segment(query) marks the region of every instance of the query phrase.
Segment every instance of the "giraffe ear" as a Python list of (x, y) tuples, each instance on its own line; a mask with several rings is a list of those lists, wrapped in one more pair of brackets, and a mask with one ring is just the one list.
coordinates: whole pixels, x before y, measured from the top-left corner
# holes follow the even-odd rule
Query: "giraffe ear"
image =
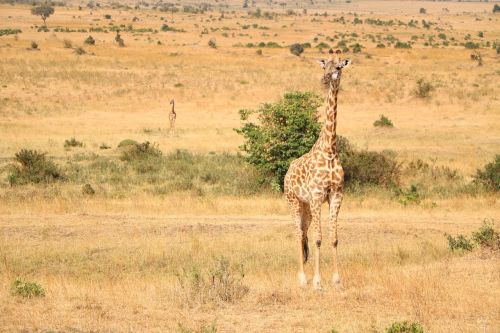
[(325, 69), (327, 64), (327, 60), (323, 59), (319, 59), (321, 60), (318, 60), (318, 62), (322, 68), (323, 69)]

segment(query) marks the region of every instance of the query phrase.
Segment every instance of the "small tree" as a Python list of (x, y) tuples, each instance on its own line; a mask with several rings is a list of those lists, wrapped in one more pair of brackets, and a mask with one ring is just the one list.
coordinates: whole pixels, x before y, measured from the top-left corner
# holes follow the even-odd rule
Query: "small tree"
[[(318, 121), (317, 109), (321, 104), (321, 98), (316, 94), (309, 92), (291, 92), (285, 94), (283, 98), (275, 103), (265, 103), (257, 110), (239, 110), (240, 117), (243, 122), (243, 126), (235, 131), (244, 137), (245, 143), (239, 148), (247, 154), (246, 159), (249, 163), (254, 165), (263, 173), (265, 180), (270, 181), (273, 187), (282, 190), (285, 175), (291, 162), (309, 151), (315, 142), (319, 134), (321, 125)], [(249, 120), (251, 115), (256, 115), (258, 124)]]
[(31, 14), (37, 16), (41, 16), (42, 19), (44, 23), (44, 26), (46, 26), (46, 19), (51, 16), (54, 12), (54, 7), (50, 6), (48, 3), (44, 3), (37, 6), (34, 6), (31, 10)]

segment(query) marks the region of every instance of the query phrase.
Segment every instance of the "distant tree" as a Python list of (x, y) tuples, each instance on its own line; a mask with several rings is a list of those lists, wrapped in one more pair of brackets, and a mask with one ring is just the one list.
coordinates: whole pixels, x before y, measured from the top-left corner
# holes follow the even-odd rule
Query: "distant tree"
[(33, 7), (31, 10), (31, 14), (37, 16), (41, 16), (42, 19), (44, 23), (44, 26), (46, 26), (46, 19), (51, 16), (54, 12), (54, 7), (50, 6), (48, 3), (44, 3)]

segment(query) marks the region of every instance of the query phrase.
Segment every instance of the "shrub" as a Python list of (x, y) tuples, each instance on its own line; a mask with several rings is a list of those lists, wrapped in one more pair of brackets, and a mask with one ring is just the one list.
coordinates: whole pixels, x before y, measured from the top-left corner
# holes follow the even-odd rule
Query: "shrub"
[(84, 146), (83, 142), (76, 140), (74, 137), (68, 140), (65, 140), (64, 147), (64, 148), (77, 147), (82, 147)]
[(486, 164), (482, 170), (477, 170), (476, 174), (474, 177), (474, 183), (484, 186), (486, 189), (494, 191), (500, 191), (500, 154), (496, 155), (494, 161), (490, 162), (491, 163)]
[(213, 39), (210, 39), (208, 43), (209, 47), (216, 49), (217, 47), (216, 40), (212, 38)]
[(302, 44), (297, 43), (290, 45), (290, 51), (293, 55), (298, 56), (299, 56), (304, 52), (304, 48)]
[(72, 42), (70, 40), (66, 39), (63, 42), (64, 48), (72, 48)]
[(464, 44), (464, 46), (465, 48), (470, 49), (476, 49), (480, 47), (479, 43), (475, 43), (471, 41), (469, 41)]
[(86, 54), (86, 52), (82, 47), (79, 47), (75, 48), (74, 52), (78, 55), (82, 55)]
[(107, 145), (106, 143), (102, 143), (99, 147), (99, 149), (103, 150), (110, 149), (111, 149), (111, 146)]
[(410, 323), (406, 321), (402, 321), (404, 322), (397, 322), (393, 323), (386, 329), (386, 333), (424, 333), (424, 331), (422, 327), (418, 322), (414, 322)]
[(426, 14), (426, 9), (424, 8), (420, 8), (419, 13), (422, 14)]
[(472, 242), (464, 236), (460, 234), (455, 237), (452, 236), (447, 234), (446, 237), (447, 237), (449, 249), (453, 252), (458, 251), (470, 251), (472, 250), (474, 246)]
[(347, 139), (339, 137), (338, 143), (339, 157), (344, 170), (344, 180), (348, 188), (371, 185), (387, 187), (393, 186), (399, 184), (400, 166), (390, 152), (378, 152), (362, 150), (356, 150), (348, 143)]
[(400, 42), (402, 41), (397, 41), (395, 45), (393, 46), (396, 48), (404, 49), (408, 49), (411, 48), (411, 44), (410, 43)]
[(256, 52), (256, 54), (260, 56), (263, 55), (263, 51), (260, 49), (259, 48)]
[(316, 45), (316, 48), (321, 49), (329, 49), (330, 47), (330, 45), (324, 42), (320, 42), (320, 43)]
[(430, 93), (434, 90), (434, 86), (429, 82), (428, 82), (423, 79), (419, 79), (418, 81), (417, 79), (417, 85), (414, 91), (415, 96), (419, 98), (426, 98), (430, 97)]
[(125, 47), (124, 40), (122, 39), (120, 34), (119, 31), (116, 32), (115, 41), (118, 43), (119, 47)]
[(38, 44), (34, 41), (32, 41), (31, 44), (31, 49), (35, 49), (34, 50), (38, 49)]
[[(245, 141), (240, 149), (246, 153), (246, 160), (263, 173), (263, 178), (270, 182), (276, 188), (283, 189), (283, 180), (290, 164), (294, 160), (309, 151), (319, 135), (320, 127), (316, 110), (321, 104), (321, 98), (316, 94), (309, 92), (291, 92), (285, 94), (282, 99), (275, 103), (265, 103), (257, 110), (239, 110), (240, 118), (243, 123), (241, 128), (235, 129), (237, 133), (243, 136)], [(248, 119), (252, 115), (256, 115), (259, 125)]]
[(363, 46), (361, 44), (357, 43), (353, 45), (352, 48), (352, 52), (355, 53), (360, 53), (362, 50)]
[(106, 19), (110, 19), (113, 17), (109, 14), (105, 14), (104, 17)]
[(124, 150), (119, 158), (123, 161), (129, 161), (145, 160), (153, 158), (154, 159), (162, 156), (162, 152), (158, 149), (156, 144), (151, 144), (147, 141), (140, 144), (129, 145), (129, 149)]
[(35, 282), (28, 282), (18, 278), (11, 284), (11, 294), (15, 296), (19, 296), (27, 298), (40, 297), (45, 297), (45, 291), (41, 285)]
[(494, 12), (492, 13), (495, 13), (500, 12), (500, 6), (499, 4), (495, 4), (492, 11)]
[(85, 40), (84, 43), (90, 45), (95, 45), (95, 40), (92, 36), (88, 36)]
[(183, 300), (189, 304), (204, 304), (210, 302), (234, 303), (244, 297), (250, 289), (242, 283), (245, 275), (243, 265), (236, 265), (232, 264), (224, 257), (218, 257), (211, 265), (208, 269), (200, 269), (197, 265), (193, 266), (188, 269), (184, 269), (176, 274), (179, 287)]
[(420, 193), (419, 195), (418, 190), (416, 185), (411, 185), (409, 189), (410, 190), (404, 190), (399, 188), (394, 191), (396, 191), (396, 195), (398, 199), (398, 202), (406, 206), (407, 205), (411, 203), (419, 204), (421, 200), (420, 197)]
[(130, 139), (125, 139), (120, 142), (117, 147), (120, 148), (130, 146), (137, 145), (138, 143), (137, 141)]
[(381, 114), (379, 119), (374, 122), (373, 125), (373, 126), (378, 127), (394, 127), (394, 126), (391, 120), (382, 114)]
[(94, 195), (95, 193), (95, 191), (91, 185), (87, 183), (88, 184), (85, 184), (82, 188), (82, 193), (85, 195)]
[(51, 161), (46, 159), (46, 154), (33, 150), (22, 149), (22, 150), (15, 154), (15, 163), (11, 167), (11, 172), (9, 175), (9, 181), (10, 185), (22, 185), (30, 183), (40, 183), (44, 182), (47, 183), (64, 177), (58, 167)]
[(481, 226), (478, 231), (472, 233), (472, 240), (478, 245), (483, 248), (494, 250), (500, 250), (500, 235), (486, 219)]
[(376, 48), (385, 48), (385, 45), (382, 43), (378, 43), (376, 46)]
[(13, 29), (8, 28), (4, 29), (0, 29), (0, 37), (5, 35), (9, 35), (13, 34), (15, 35), (19, 33), (22, 33), (22, 30), (20, 29)]

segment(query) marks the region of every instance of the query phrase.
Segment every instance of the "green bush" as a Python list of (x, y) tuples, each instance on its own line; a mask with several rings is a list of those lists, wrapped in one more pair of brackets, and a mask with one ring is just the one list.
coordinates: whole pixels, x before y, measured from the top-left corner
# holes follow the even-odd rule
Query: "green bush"
[(478, 231), (472, 233), (472, 240), (478, 245), (483, 248), (494, 250), (500, 250), (500, 236), (499, 234), (488, 221), (485, 220), (483, 224)]
[(414, 322), (410, 323), (408, 321), (405, 321), (401, 322), (397, 322), (393, 323), (386, 329), (386, 333), (424, 333), (424, 331), (422, 327), (418, 322)]
[[(270, 182), (276, 188), (283, 189), (283, 180), (291, 162), (309, 151), (318, 137), (321, 126), (318, 121), (317, 109), (321, 104), (321, 98), (316, 94), (309, 92), (291, 92), (285, 94), (282, 99), (275, 103), (265, 103), (257, 110), (239, 110), (240, 118), (243, 123), (241, 128), (235, 129), (238, 134), (242, 135), (245, 141), (240, 149), (246, 153), (246, 160), (263, 173), (263, 178)], [(251, 115), (256, 115), (258, 123), (253, 122), (249, 119)]]
[(476, 174), (474, 177), (474, 183), (484, 186), (486, 189), (494, 191), (500, 191), (500, 155), (496, 155), (494, 161), (490, 162), (491, 163), (486, 164), (482, 170), (477, 170)]
[(54, 163), (46, 158), (46, 153), (41, 153), (35, 150), (22, 149), (22, 150), (15, 154), (14, 163), (11, 167), (11, 171), (9, 175), (9, 181), (10, 185), (22, 185), (30, 183), (48, 183), (63, 178), (62, 172), (59, 169)]
[(11, 284), (11, 294), (15, 296), (19, 296), (27, 298), (40, 297), (45, 297), (45, 291), (41, 285), (35, 282), (28, 282), (18, 278)]
[(494, 12), (492, 13), (495, 13), (500, 12), (500, 6), (499, 4), (495, 4), (492, 11)]
[(32, 41), (31, 44), (31, 49), (36, 50), (38, 49), (38, 44), (34, 41)]
[(217, 47), (216, 40), (213, 38), (209, 40), (208, 45), (210, 47), (216, 49)]
[(394, 126), (391, 120), (382, 114), (381, 116), (380, 114), (380, 118), (373, 123), (373, 126), (378, 127), (394, 127)]
[(476, 49), (480, 47), (479, 43), (475, 43), (471, 41), (469, 41), (464, 44), (464, 46), (465, 48), (470, 49)]
[(298, 43), (295, 43), (290, 46), (290, 51), (293, 55), (298, 56), (299, 56), (304, 52), (304, 48), (302, 44)]
[(83, 142), (76, 140), (74, 137), (68, 140), (65, 140), (64, 147), (64, 148), (77, 147), (82, 147), (84, 146)]
[(129, 146), (137, 145), (138, 143), (137, 141), (130, 139), (124, 139), (118, 144), (118, 148), (121, 148)]
[(418, 81), (417, 79), (417, 84), (415, 89), (414, 91), (414, 95), (419, 98), (426, 98), (430, 97), (431, 92), (434, 90), (434, 86), (429, 82), (428, 82), (423, 79), (419, 79)]
[(447, 237), (449, 249), (453, 252), (458, 251), (470, 251), (473, 249), (474, 245), (472, 242), (463, 235), (460, 234), (455, 237), (452, 236), (447, 234), (446, 237)]
[(398, 199), (398, 202), (406, 206), (407, 205), (412, 203), (419, 204), (421, 200), (420, 195), (418, 192), (417, 186), (415, 185), (411, 185), (409, 189), (405, 190), (398, 188), (395, 190), (397, 199)]
[(6, 35), (8, 35), (22, 33), (22, 30), (18, 29), (13, 29), (7, 28), (5, 29), (0, 29), (0, 37)]
[(394, 47), (397, 48), (403, 49), (407, 49), (411, 48), (411, 44), (410, 43), (400, 42), (402, 41), (397, 41)]
[(88, 36), (85, 40), (84, 43), (90, 45), (95, 45), (95, 40), (92, 36)]

